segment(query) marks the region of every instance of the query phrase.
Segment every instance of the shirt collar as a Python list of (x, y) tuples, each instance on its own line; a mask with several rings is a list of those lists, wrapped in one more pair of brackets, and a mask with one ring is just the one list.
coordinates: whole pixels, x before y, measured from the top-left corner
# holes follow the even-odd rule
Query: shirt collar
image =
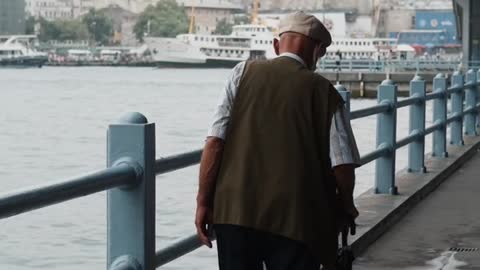
[(281, 57), (285, 56), (293, 59), (297, 61), (303, 65), (303, 66), (307, 67), (307, 66), (304, 60), (299, 56), (293, 53), (287, 52), (285, 52), (279, 55), (279, 57)]

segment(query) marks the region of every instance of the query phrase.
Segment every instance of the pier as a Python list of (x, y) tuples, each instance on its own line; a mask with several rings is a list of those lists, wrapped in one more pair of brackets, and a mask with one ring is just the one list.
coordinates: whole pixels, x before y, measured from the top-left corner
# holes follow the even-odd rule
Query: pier
[[(397, 223), (411, 209), (476, 154), (480, 146), (480, 140), (478, 136), (479, 100), (480, 71), (470, 70), (464, 74), (456, 72), (447, 77), (440, 72), (433, 79), (431, 92), (427, 93), (427, 81), (417, 75), (409, 82), (410, 96), (405, 99), (398, 101), (398, 87), (393, 80), (384, 80), (378, 87), (377, 105), (350, 112), (351, 121), (377, 114), (377, 143), (375, 149), (361, 156), (362, 165), (376, 161), (375, 184), (371, 190), (356, 198), (360, 213), (358, 232), (351, 242), (355, 254), (360, 255), (379, 237)], [(4, 195), (0, 197), (0, 219), (8, 218), (40, 208), (106, 190), (107, 194), (107, 269), (112, 270), (128, 269), (141, 270), (155, 269), (200, 247), (200, 243), (195, 234), (188, 235), (162, 250), (155, 250), (155, 176), (197, 164), (201, 155), (201, 149), (155, 160), (155, 124), (150, 122), (141, 113), (128, 113), (108, 127), (107, 144), (107, 160), (108, 168), (69, 180)], [(397, 109), (410, 106), (410, 134), (404, 138), (396, 138), (397, 120)], [(408, 146), (408, 168), (395, 175), (396, 149)], [(433, 124), (426, 127), (425, 110), (427, 102), (433, 102)], [(425, 155), (425, 137), (433, 133), (433, 153)], [(336, 85), (337, 89), (341, 94), (349, 107), (351, 94), (343, 85)], [(451, 112), (447, 111), (447, 102), (451, 103)], [(447, 142), (447, 131), (451, 134)]]

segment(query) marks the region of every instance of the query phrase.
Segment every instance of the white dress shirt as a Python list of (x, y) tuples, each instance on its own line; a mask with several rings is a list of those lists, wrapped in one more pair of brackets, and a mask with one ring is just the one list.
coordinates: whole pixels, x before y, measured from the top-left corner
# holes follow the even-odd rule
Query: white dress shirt
[[(360, 165), (360, 157), (353, 133), (351, 128), (350, 121), (347, 117), (346, 107), (344, 106), (338, 108), (332, 120), (330, 135), (330, 156), (333, 167), (344, 164), (349, 164)], [(229, 123), (232, 108), (237, 91), (239, 86), (240, 80), (243, 74), (246, 62), (241, 62), (235, 66), (231, 73), (221, 94), (215, 110), (210, 128), (208, 132), (208, 137), (216, 137), (225, 140), (227, 128)], [(278, 57), (289, 57), (294, 59), (306, 66), (305, 62), (298, 56), (292, 53), (283, 53)]]

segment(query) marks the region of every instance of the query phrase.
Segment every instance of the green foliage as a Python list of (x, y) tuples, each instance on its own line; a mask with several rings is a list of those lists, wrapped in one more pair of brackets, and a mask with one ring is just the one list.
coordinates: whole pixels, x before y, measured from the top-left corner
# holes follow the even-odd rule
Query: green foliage
[(32, 16), (28, 16), (25, 22), (25, 32), (27, 35), (31, 35), (35, 33), (35, 25), (36, 21), (34, 17)]
[(91, 38), (97, 43), (104, 45), (108, 44), (113, 34), (113, 25), (111, 21), (107, 18), (103, 12), (98, 11), (94, 9), (90, 9), (88, 13), (82, 17), (82, 22), (86, 27)]
[(234, 19), (234, 25), (247, 24), (249, 24), (251, 20), (249, 16), (241, 15), (243, 16), (235, 16)]
[(214, 34), (223, 35), (228, 35), (232, 33), (232, 30), (233, 24), (226, 21), (225, 17), (217, 22)]
[(232, 33), (232, 29), (234, 25), (247, 24), (251, 21), (250, 20), (247, 16), (236, 16), (233, 23), (228, 22), (225, 18), (222, 19), (217, 22), (216, 28), (214, 32), (214, 34), (224, 35), (228, 35)]
[(61, 41), (72, 40), (87, 40), (89, 35), (86, 27), (81, 21), (77, 20), (64, 20), (48, 21), (40, 17), (39, 21), (40, 25), (40, 29), (39, 38), (42, 41), (57, 40)]
[(145, 34), (152, 36), (167, 37), (174, 37), (179, 34), (188, 32), (189, 20), (183, 6), (179, 6), (175, 0), (161, 0), (154, 6), (150, 5), (140, 15), (137, 22), (134, 27), (134, 32), (138, 40), (142, 41)]
[(63, 41), (70, 40), (74, 41), (85, 40), (91, 40), (98, 44), (105, 45), (109, 43), (113, 32), (113, 27), (112, 23), (104, 14), (93, 9), (91, 9), (81, 20), (77, 19), (73, 20), (60, 20), (48, 21), (41, 17), (38, 20), (31, 16), (27, 18), (26, 25), (26, 34), (34, 34), (35, 30), (35, 24), (40, 23), (40, 28), (39, 37), (40, 41), (47, 41), (54, 40)]

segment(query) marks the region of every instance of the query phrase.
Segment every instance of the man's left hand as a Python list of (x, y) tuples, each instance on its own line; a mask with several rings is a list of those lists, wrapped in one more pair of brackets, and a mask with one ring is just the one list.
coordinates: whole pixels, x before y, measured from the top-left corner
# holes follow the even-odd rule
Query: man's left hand
[(211, 228), (213, 220), (213, 209), (210, 207), (198, 205), (197, 207), (196, 214), (195, 223), (197, 231), (197, 234), (199, 238), (202, 243), (210, 248), (212, 247), (212, 244), (210, 239), (209, 238), (209, 231)]

